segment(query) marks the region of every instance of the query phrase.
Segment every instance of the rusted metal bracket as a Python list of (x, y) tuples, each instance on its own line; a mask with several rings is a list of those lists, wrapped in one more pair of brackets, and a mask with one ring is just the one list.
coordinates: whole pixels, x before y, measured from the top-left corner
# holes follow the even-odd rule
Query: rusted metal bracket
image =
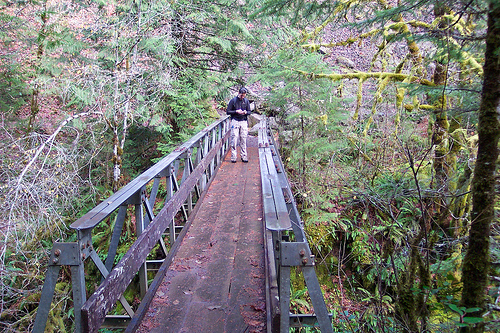
[[(81, 253), (82, 258), (79, 251), (80, 244), (76, 242), (68, 243), (58, 242), (54, 243), (49, 261), (49, 265), (68, 265), (70, 266), (75, 265), (79, 265), (86, 256), (88, 257), (88, 251)], [(85, 242), (82, 247), (86, 246)]]
[(307, 242), (281, 242), (280, 251), (281, 249), (281, 266), (293, 267), (300, 266), (315, 266), (314, 255), (312, 255)]

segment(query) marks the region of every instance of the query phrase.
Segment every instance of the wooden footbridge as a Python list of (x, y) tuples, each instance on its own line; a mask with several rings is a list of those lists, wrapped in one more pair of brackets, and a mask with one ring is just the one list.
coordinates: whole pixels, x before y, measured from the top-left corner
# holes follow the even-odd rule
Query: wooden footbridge
[[(97, 332), (102, 328), (123, 332), (289, 332), (291, 327), (316, 326), (323, 332), (332, 332), (332, 325), (314, 269), (314, 262), (273, 137), (265, 119), (261, 121), (257, 141), (249, 144), (249, 163), (229, 163), (229, 117), (224, 117), (206, 128), (71, 225), (77, 234), (77, 242), (54, 242), (33, 332), (44, 332), (61, 266), (70, 266), (73, 292), (75, 332)], [(301, 267), (315, 314), (299, 315), (290, 314), (290, 271), (293, 266)], [(117, 248), (122, 245), (123, 228), (128, 218), (135, 222), (137, 237), (124, 256), (117, 261)], [(94, 232), (109, 225), (113, 230), (106, 256), (99, 255), (92, 240)], [(88, 290), (85, 279), (93, 262), (102, 276), (102, 283), (93, 290)], [(135, 285), (140, 285), (136, 298), (141, 302), (128, 303), (123, 294)]]

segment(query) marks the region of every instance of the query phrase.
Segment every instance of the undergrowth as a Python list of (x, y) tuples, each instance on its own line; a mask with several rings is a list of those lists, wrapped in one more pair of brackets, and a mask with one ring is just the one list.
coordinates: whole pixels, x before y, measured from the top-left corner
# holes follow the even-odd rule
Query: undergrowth
[[(334, 315), (333, 326), (335, 332), (408, 332), (412, 331), (441, 332), (455, 332), (458, 328), (484, 319), (464, 317), (466, 313), (474, 310), (459, 307), (461, 291), (460, 273), (465, 243), (464, 235), (467, 224), (467, 209), (459, 216), (452, 216), (452, 200), (445, 198), (441, 202), (447, 203), (450, 214), (445, 224), (439, 224), (436, 218), (436, 201), (447, 194), (433, 187), (433, 164), (425, 131), (417, 132), (414, 120), (408, 119), (397, 131), (380, 123), (368, 138), (354, 134), (354, 142), (333, 129), (326, 138), (316, 138), (314, 132), (315, 123), (309, 123), (310, 129), (301, 140), (295, 139), (291, 150), (286, 137), (282, 139), (282, 153), (302, 216), (310, 246), (316, 257), (317, 270), (330, 313)], [(311, 312), (305, 287), (297, 276), (292, 275), (292, 308), (299, 313)], [(458, 175), (474, 150), (461, 149), (458, 156)], [(495, 331), (497, 314), (492, 310), (485, 318), (489, 332)], [(297, 154), (303, 149), (309, 152), (305, 168), (297, 164)], [(492, 248), (493, 261), (498, 255), (498, 242), (494, 240)], [(493, 280), (491, 304), (495, 302), (497, 288)], [(314, 332), (315, 328), (300, 328), (295, 332)], [(311, 146), (323, 146), (321, 150), (310, 150)], [(299, 142), (309, 142), (302, 147)]]

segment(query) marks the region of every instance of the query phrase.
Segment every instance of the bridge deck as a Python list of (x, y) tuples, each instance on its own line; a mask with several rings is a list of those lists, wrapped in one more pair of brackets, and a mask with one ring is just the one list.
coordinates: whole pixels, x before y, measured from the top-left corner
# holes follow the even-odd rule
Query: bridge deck
[(266, 332), (264, 252), (263, 239), (262, 200), (258, 150), (249, 142), (249, 163), (230, 163), (228, 154), (210, 187), (182, 243), (138, 328), (137, 332), (259, 332)]

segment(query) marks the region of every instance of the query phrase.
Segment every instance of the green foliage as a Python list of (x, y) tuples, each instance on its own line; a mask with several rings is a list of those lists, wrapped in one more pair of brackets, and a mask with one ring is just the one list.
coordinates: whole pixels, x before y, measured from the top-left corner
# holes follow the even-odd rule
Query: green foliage
[[(334, 180), (344, 175), (334, 173), (333, 168), (343, 170), (350, 168), (352, 163), (357, 163), (356, 159), (338, 158), (331, 160), (336, 163), (322, 164), (308, 153), (307, 157), (310, 162), (307, 172), (307, 191), (299, 190), (298, 201), (302, 203), (306, 232), (312, 248), (319, 259), (320, 264), (326, 263), (331, 267), (327, 271), (332, 273), (347, 269), (352, 277), (351, 284), (365, 290), (363, 298), (359, 298), (358, 302), (368, 302), (364, 311), (356, 313), (357, 325), (371, 331), (381, 330), (382, 325), (388, 331), (399, 331), (400, 325), (393, 317), (393, 310), (397, 299), (396, 288), (409, 264), (407, 255), (409, 248), (408, 241), (418, 233), (422, 213), (419, 195), (428, 192), (430, 173), (423, 167), (419, 169), (418, 179), (420, 187), (419, 191), (415, 185), (415, 179), (408, 165), (393, 166), (376, 174), (372, 181), (367, 181), (361, 176), (374, 169), (363, 169), (355, 168), (341, 183)], [(460, 263), (456, 255), (448, 262), (437, 261), (430, 271), (438, 277), (438, 287), (432, 289), (432, 294), (439, 298), (449, 294), (456, 298), (457, 279), (455, 275)], [(440, 302), (433, 298), (429, 303), (434, 317), (438, 318), (444, 310), (437, 307)], [(357, 184), (357, 188), (346, 191), (338, 187), (330, 188), (329, 184), (338, 184), (345, 187)], [(433, 325), (450, 325), (450, 317), (441, 317), (444, 321), (438, 323), (437, 318)], [(365, 145), (365, 152), (373, 151), (377, 152), (380, 145)], [(412, 150), (418, 152), (424, 142), (414, 141)], [(290, 161), (287, 165), (293, 177), (296, 165)], [(414, 285), (416, 295), (429, 293), (429, 291), (420, 292), (418, 284)], [(339, 246), (347, 251), (338, 257)], [(379, 310), (386, 309), (386, 313)]]
[[(254, 39), (246, 22), (246, 9), (242, 6), (234, 7), (233, 1), (174, 1), (122, 2), (114, 4), (98, 0), (94, 1), (58, 2), (36, 1), (27, 5), (23, 2), (2, 2), (0, 11), (1, 37), (0, 68), (0, 112), (9, 114), (16, 123), (2, 123), (2, 166), (0, 191), (3, 215), (1, 220), (19, 229), (8, 229), (8, 249), (12, 252), (34, 251), (46, 253), (56, 238), (74, 240), (75, 234), (66, 234), (66, 226), (110, 195), (110, 183), (114, 147), (118, 151), (123, 171), (121, 182), (125, 182), (151, 165), (151, 160), (160, 157), (156, 145), (160, 141), (170, 149), (210, 123), (218, 116), (214, 107), (228, 98), (228, 88), (241, 84), (244, 71), (239, 68), (240, 61), (248, 57), (241, 42)], [(17, 266), (4, 270), (4, 254), (0, 253), (2, 262), (0, 269), (2, 310), (15, 304), (19, 294), (6, 292), (5, 276), (14, 276), (8, 288), (20, 290), (30, 284), (29, 290), (39, 287), (42, 279), (25, 278)], [(34, 153), (66, 116), (84, 112), (90, 115), (69, 123), (26, 171), (19, 192), (11, 190), (23, 168), (33, 157)], [(48, 331), (71, 330), (71, 320), (66, 327), (61, 313), (72, 315), (65, 302), (58, 302), (62, 305), (49, 320)], [(32, 307), (21, 322), (19, 314), (7, 318), (2, 316), (2, 330), (6, 324), (25, 332), (34, 313)], [(30, 113), (32, 137), (22, 138), (16, 126), (24, 120), (18, 110), (21, 106)], [(109, 237), (109, 228), (95, 230), (94, 240), (102, 258), (105, 254)], [(128, 221), (116, 260), (120, 259), (129, 244), (134, 226)], [(98, 283), (92, 279), (89, 291)], [(30, 271), (40, 271), (30, 263)], [(92, 273), (98, 275), (95, 267), (89, 267)], [(65, 284), (69, 275), (66, 271), (63, 278)], [(123, 146), (112, 147), (115, 142)], [(235, 15), (241, 10), (245, 15)]]
[(253, 13), (253, 17), (274, 17), (285, 16), (290, 18), (292, 24), (296, 24), (304, 19), (323, 18), (329, 16), (332, 10), (332, 4), (328, 1), (291, 1), (281, 0), (275, 1), (269, 1), (259, 2), (258, 10)]
[(26, 75), (18, 64), (11, 64), (10, 66), (0, 69), (0, 112), (3, 114), (11, 114), (18, 110), (23, 105), (26, 103), (27, 95), (28, 93), (25, 85)]
[(293, 118), (305, 117), (309, 119), (313, 119), (320, 116), (325, 115), (334, 119), (341, 119), (339, 113), (337, 99), (332, 93), (335, 87), (334, 83), (324, 80), (310, 80), (302, 75), (290, 70), (291, 69), (304, 70), (309, 72), (327, 70), (327, 65), (322, 59), (320, 55), (303, 51), (292, 48), (278, 50), (274, 57), (268, 59), (261, 70), (260, 74), (255, 76), (254, 80), (259, 80), (262, 85), (271, 91), (267, 103), (277, 110), (283, 115), (289, 115)]
[(148, 169), (152, 165), (152, 161), (156, 158), (158, 158), (157, 144), (164, 138), (159, 132), (155, 131), (148, 127), (133, 125), (129, 131), (129, 139), (126, 143), (124, 149), (124, 159), (123, 168), (131, 178), (135, 178), (135, 176), (140, 174)]
[[(397, 331), (402, 328), (396, 320), (403, 320), (414, 331), (452, 330), (454, 323), (463, 321), (466, 310), (458, 307), (461, 251), (449, 246), (444, 250), (433, 248), (440, 241), (447, 243), (437, 212), (455, 221), (467, 217), (465, 208), (455, 209), (447, 195), (467, 192), (468, 163), (474, 158), (474, 150), (466, 147), (467, 133), (464, 140), (454, 131), (462, 125), (465, 133), (475, 127), (476, 119), (465, 112), (477, 110), (482, 71), (481, 60), (485, 45), (467, 37), (484, 34), (485, 20), (476, 14), (485, 10), (485, 3), (450, 3), (444, 15), (432, 11), (439, 9), (435, 2), (400, 1), (395, 7), (386, 2), (264, 1), (256, 12), (255, 17), (275, 16), (274, 22), (292, 22), (295, 27), (305, 28), (300, 37), (291, 33), (266, 63), (266, 72), (260, 77), (271, 92), (270, 98), (277, 107), (273, 114), (280, 117), (280, 140), (285, 161), (294, 186), (297, 201), (302, 208), (308, 236), (324, 263), (341, 249), (345, 251), (338, 261), (353, 285), (364, 288), (366, 296), (356, 301), (387, 305), (394, 309), (408, 309), (407, 318), (374, 310), (369, 306), (356, 313), (359, 322), (348, 328), (372, 331)], [(321, 133), (312, 131), (314, 115), (318, 112), (313, 102), (322, 92), (317, 87), (324, 78), (336, 81), (355, 78), (359, 81), (355, 114), (349, 127), (338, 133), (345, 139), (332, 138), (337, 132), (323, 131), (326, 140), (320, 141)], [(378, 49), (365, 73), (360, 73), (362, 64), (355, 63), (355, 69), (320, 68), (320, 60), (309, 62), (295, 47), (296, 42), (309, 51), (310, 59), (318, 58), (316, 51), (325, 51), (328, 56), (337, 57), (336, 46), (342, 47), (371, 42)], [(453, 126), (448, 136), (440, 135), (426, 137), (415, 130), (423, 119), (430, 118), (429, 129), (435, 129), (442, 124), (432, 122), (432, 114), (447, 113), (449, 118), (441, 117)], [(431, 154), (435, 152), (449, 155), (447, 181), (451, 194), (436, 184), (437, 162)], [(384, 101), (392, 94), (386, 91), (390, 79), (371, 74), (377, 71), (404, 73), (409, 77), (391, 86), (396, 88), (396, 109)], [(427, 78), (441, 73), (429, 69), (428, 65), (445, 66), (446, 84), (438, 86)], [(372, 98), (371, 115), (366, 115), (363, 92), (371, 78), (373, 93), (367, 94)], [(350, 27), (347, 39), (334, 36), (340, 27)], [(409, 57), (397, 60), (396, 54), (407, 47)], [(430, 145), (442, 138), (447, 141), (432, 152)], [(444, 297), (452, 297), (447, 308), (438, 308)], [(417, 20), (428, 16), (437, 18), (431, 25)], [(333, 152), (327, 144), (332, 142), (343, 147)], [(446, 33), (427, 34), (447, 25)], [(435, 101), (446, 101), (443, 109)], [(435, 279), (436, 285), (431, 286), (430, 275)], [(332, 201), (332, 191), (340, 197)], [(341, 203), (342, 209), (329, 211)], [(379, 111), (385, 119), (376, 120)], [(318, 146), (325, 147), (324, 158)], [(423, 308), (418, 314), (410, 308)], [(434, 309), (429, 318), (428, 306)], [(344, 220), (347, 228), (339, 227)], [(272, 79), (274, 74), (281, 79)]]
[(292, 289), (290, 296), (290, 305), (294, 312), (297, 313), (305, 313), (309, 312), (311, 307), (308, 301), (304, 298), (307, 294), (307, 288), (303, 288), (305, 289), (298, 290), (294, 290)]
[[(125, 2), (116, 3), (115, 12), (107, 13), (105, 0), (56, 3), (34, 0), (15, 15), (5, 9), (18, 9), (26, 3), (0, 2), (0, 37), (3, 49), (0, 55), (0, 112), (16, 117), (16, 112), (34, 95), (42, 105), (34, 105), (35, 130), (51, 131), (45, 124), (58, 121), (36, 112), (52, 107), (43, 99), (56, 96), (59, 115), (97, 109), (102, 115), (72, 122), (58, 140), (25, 176), (28, 189), (14, 197), (9, 188), (45, 137), (18, 138), (16, 125), (1, 138), (13, 138), (2, 147), (1, 206), (10, 225), (29, 225), (29, 229), (13, 231), (7, 239), (1, 270), (2, 304), (11, 309), (18, 307), (20, 312), (2, 316), (1, 324), (23, 332), (30, 325), (43, 277), (34, 276), (56, 237), (75, 241), (75, 234), (66, 235), (65, 227), (111, 193), (109, 185), (114, 135), (124, 144), (121, 165), (126, 182), (217, 117), (213, 106), (223, 107), (229, 88), (248, 83), (263, 87), (271, 115), (279, 117), (281, 150), (306, 224), (306, 232), (320, 268), (326, 273), (319, 279), (334, 293), (332, 275), (344, 287), (342, 295), (330, 298), (336, 331), (403, 332), (393, 310), (404, 295), (416, 301), (425, 295), (430, 314), (428, 331), (445, 331), (477, 322), (480, 318), (466, 316), (478, 310), (459, 307), (461, 250), (451, 245), (442, 250), (433, 247), (437, 242), (447, 244), (446, 238), (428, 217), (433, 213), (432, 199), (443, 194), (432, 189), (433, 167), (429, 153), (430, 138), (414, 130), (434, 109), (426, 103), (446, 94), (449, 119), (464, 126), (464, 138), (475, 129), (481, 73), (479, 64), (485, 47), (478, 37), (484, 32), (485, 2), (449, 2), (454, 14), (442, 18), (450, 28), (444, 30), (416, 21), (406, 24), (416, 17), (431, 18), (434, 2), (407, 0), (391, 8), (387, 2), (331, 1), (248, 1), (242, 7), (229, 0), (206, 1), (193, 0)], [(390, 85), (380, 77), (373, 80), (359, 70), (343, 69), (318, 51), (341, 28), (351, 28), (353, 40), (344, 40), (345, 46), (373, 42), (380, 50), (369, 65), (388, 70), (421, 77)], [(49, 331), (70, 331), (73, 317), (67, 271), (56, 289), (56, 306), (47, 326)], [(456, 182), (462, 194), (468, 192), (467, 172), (475, 154), (471, 143), (449, 136), (463, 147), (457, 157), (457, 173), (450, 176), (450, 183)], [(310, 311), (306, 289), (297, 280), (293, 281), (292, 304), (296, 312)], [(441, 62), (449, 68), (447, 86), (432, 86), (427, 66)], [(420, 284), (425, 274), (411, 274), (413, 248), (433, 278), (432, 286)], [(373, 103), (371, 111), (356, 94), (347, 94), (351, 77), (360, 81)], [(111, 228), (104, 226), (93, 234), (100, 258), (104, 258)], [(133, 240), (133, 224), (129, 220), (122, 235), (117, 262)], [(397, 53), (413, 46), (424, 46), (420, 65), (415, 58), (396, 59)], [(85, 17), (89, 9), (99, 14), (81, 28), (66, 24), (72, 15)], [(365, 113), (351, 120), (353, 101), (358, 101)], [(394, 118), (393, 110), (394, 91), (403, 98)], [(408, 286), (408, 294), (397, 295), (398, 285)], [(127, 290), (127, 299), (133, 303), (136, 289)], [(456, 193), (444, 193), (443, 206)], [(492, 255), (498, 258), (498, 244), (492, 243)], [(467, 221), (466, 209), (456, 217)], [(321, 35), (330, 22), (336, 27)], [(24, 16), (19, 13), (32, 8), (32, 15)], [(89, 282), (89, 291), (96, 285), (98, 278)], [(260, 19), (250, 25), (247, 17)], [(419, 238), (423, 230), (430, 230), (425, 237)], [(336, 82), (329, 74), (341, 75)], [(300, 332), (316, 330), (304, 327)], [(95, 266), (89, 269), (98, 276)]]

